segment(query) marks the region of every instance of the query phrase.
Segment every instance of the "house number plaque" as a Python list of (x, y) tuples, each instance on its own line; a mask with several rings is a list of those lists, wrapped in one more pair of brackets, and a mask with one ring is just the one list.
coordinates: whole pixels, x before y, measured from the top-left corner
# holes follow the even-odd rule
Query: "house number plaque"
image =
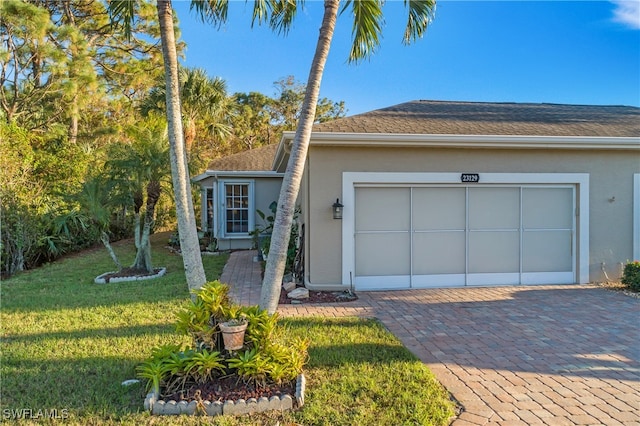
[(464, 183), (475, 183), (479, 182), (480, 178), (479, 174), (477, 173), (462, 173), (461, 176), (461, 182)]

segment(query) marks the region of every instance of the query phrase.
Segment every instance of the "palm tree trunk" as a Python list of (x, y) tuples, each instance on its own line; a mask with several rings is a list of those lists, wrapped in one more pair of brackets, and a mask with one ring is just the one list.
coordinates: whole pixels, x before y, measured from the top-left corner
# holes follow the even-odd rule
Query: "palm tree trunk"
[(108, 234), (104, 231), (102, 231), (101, 234), (101, 240), (103, 244), (107, 250), (115, 264), (119, 272), (122, 268), (122, 266), (117, 257), (117, 256), (110, 243)]
[(150, 235), (151, 224), (145, 217), (145, 220), (142, 231), (136, 246), (137, 246), (136, 257), (131, 267), (133, 269), (140, 270), (144, 270), (148, 273), (152, 273), (154, 271), (151, 260)]
[(280, 295), (282, 279), (285, 267), (288, 244), (295, 208), (295, 204), (298, 194), (302, 177), (312, 130), (324, 67), (327, 59), (335, 27), (339, 5), (339, 0), (325, 0), (324, 7), (324, 14), (316, 49), (312, 63), (301, 113), (280, 193), (271, 242), (261, 293), (261, 301), (260, 306), (271, 314), (276, 311)]
[(165, 72), (167, 117), (169, 132), (170, 153), (172, 177), (180, 242), (187, 284), (189, 289), (198, 289), (206, 282), (206, 278), (201, 257), (190, 185), (190, 180), (185, 149), (179, 93), (178, 67), (171, 0), (157, 0), (157, 7)]
[(136, 215), (136, 223), (135, 242), (137, 250), (136, 257), (132, 267), (133, 269), (144, 270), (149, 273), (154, 273), (151, 257), (150, 234), (154, 222), (155, 212), (155, 208), (161, 194), (160, 181), (151, 180), (147, 186), (147, 193), (144, 223), (141, 235), (140, 232), (140, 214)]

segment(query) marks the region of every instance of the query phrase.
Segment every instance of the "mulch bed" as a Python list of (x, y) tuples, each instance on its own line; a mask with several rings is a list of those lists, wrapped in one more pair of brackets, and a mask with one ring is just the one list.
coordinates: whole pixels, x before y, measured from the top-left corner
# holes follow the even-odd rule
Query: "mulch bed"
[(143, 269), (132, 268), (130, 267), (126, 267), (118, 271), (117, 271), (106, 274), (101, 275), (100, 278), (104, 279), (106, 283), (109, 283), (111, 279), (118, 278), (130, 278), (132, 279), (140, 277), (153, 276), (158, 275), (163, 268), (155, 268), (153, 272), (150, 273)]
[(265, 397), (280, 396), (287, 394), (293, 397), (295, 394), (295, 381), (281, 385), (269, 384), (257, 388), (254, 383), (247, 383), (234, 375), (216, 379), (217, 380), (201, 384), (194, 384), (187, 388), (182, 392), (178, 392), (168, 395), (163, 395), (162, 399), (166, 402), (171, 400), (180, 401), (184, 400), (188, 402), (201, 399), (207, 401), (220, 401), (245, 399)]
[[(313, 291), (309, 290), (309, 298), (305, 299), (300, 299), (294, 302), (295, 303), (305, 304), (322, 303), (338, 303), (351, 302), (357, 300), (358, 298), (356, 294), (343, 291), (334, 292), (318, 291)], [(287, 297), (287, 292), (283, 289), (280, 295), (279, 304), (292, 304), (292, 299)]]

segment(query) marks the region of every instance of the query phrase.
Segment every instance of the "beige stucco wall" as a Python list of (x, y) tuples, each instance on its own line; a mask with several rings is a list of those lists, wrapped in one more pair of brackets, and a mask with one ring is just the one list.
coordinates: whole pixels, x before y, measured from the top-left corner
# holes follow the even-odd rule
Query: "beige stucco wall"
[(605, 263), (609, 278), (618, 278), (620, 270), (619, 264), (632, 258), (633, 192), (633, 173), (640, 173), (640, 154), (636, 151), (605, 151), (508, 149), (377, 148), (322, 146), (311, 145), (309, 153), (307, 172), (307, 222), (314, 226), (307, 226), (307, 263), (306, 274), (309, 284), (322, 288), (341, 283), (342, 233), (341, 221), (332, 219), (331, 205), (338, 196), (342, 199), (342, 172), (426, 172), (529, 173), (590, 173), (589, 209), (590, 219), (590, 250), (589, 257), (590, 281), (602, 281), (601, 263)]

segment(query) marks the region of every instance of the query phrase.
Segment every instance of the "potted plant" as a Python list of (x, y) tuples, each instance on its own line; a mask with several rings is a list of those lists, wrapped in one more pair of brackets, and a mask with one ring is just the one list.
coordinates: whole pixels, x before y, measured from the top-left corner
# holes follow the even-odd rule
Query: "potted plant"
[(244, 338), (248, 323), (246, 317), (239, 317), (230, 319), (224, 322), (220, 322), (218, 325), (222, 333), (225, 349), (228, 351), (233, 351), (241, 349), (244, 345)]

